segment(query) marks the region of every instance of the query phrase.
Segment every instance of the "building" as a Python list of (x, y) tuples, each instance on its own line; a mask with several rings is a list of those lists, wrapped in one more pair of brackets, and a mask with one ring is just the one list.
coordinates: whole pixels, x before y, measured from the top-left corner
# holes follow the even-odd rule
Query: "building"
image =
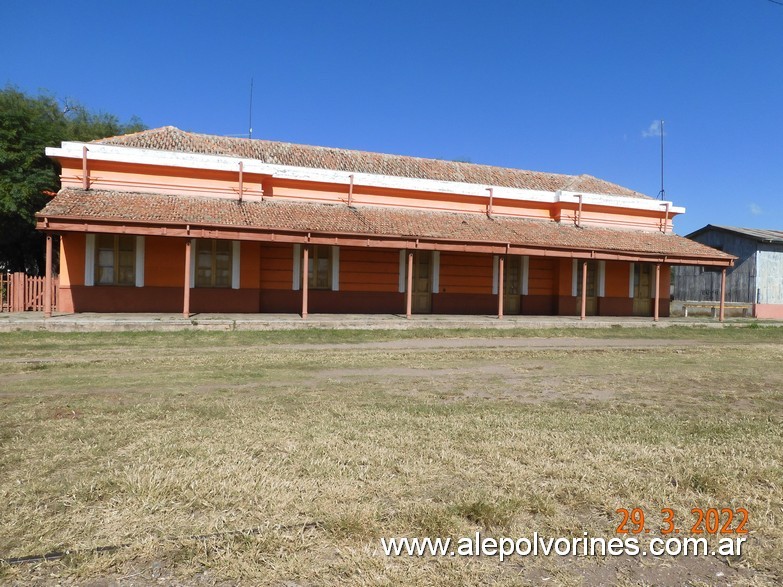
[(498, 314), (646, 316), (668, 316), (670, 267), (681, 263), (725, 270), (732, 265), (733, 256), (673, 234), (672, 219), (685, 210), (589, 175), (572, 176), (516, 170), (473, 164), (190, 133), (166, 127), (85, 143), (67, 142), (46, 152), (61, 164), (62, 189), (37, 216), (37, 228), (46, 232), (49, 249), (55, 234), (60, 236), (60, 310), (78, 312), (203, 312), (388, 313)]
[[(727, 272), (725, 294), (725, 301), (750, 305), (756, 318), (783, 319), (783, 231), (752, 229), (712, 225), (707, 225), (686, 237), (737, 257), (734, 267)], [(698, 266), (694, 267), (677, 267), (674, 285), (674, 298), (687, 302), (708, 302), (720, 300), (721, 291), (720, 280), (721, 274), (712, 267)]]

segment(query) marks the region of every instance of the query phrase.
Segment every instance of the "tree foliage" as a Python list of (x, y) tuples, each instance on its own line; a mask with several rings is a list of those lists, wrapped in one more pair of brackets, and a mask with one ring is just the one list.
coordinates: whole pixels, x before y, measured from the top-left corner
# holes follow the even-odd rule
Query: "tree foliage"
[(102, 112), (92, 113), (79, 104), (69, 103), (63, 106), (52, 95), (29, 96), (10, 85), (0, 91), (0, 271), (26, 271), (32, 274), (41, 274), (44, 268), (44, 236), (35, 230), (35, 213), (45, 206), (48, 197), (44, 192), (56, 192), (59, 188), (59, 166), (45, 155), (46, 146), (58, 146), (63, 141), (85, 141), (143, 130), (144, 126), (136, 117), (128, 123), (120, 123), (116, 116)]

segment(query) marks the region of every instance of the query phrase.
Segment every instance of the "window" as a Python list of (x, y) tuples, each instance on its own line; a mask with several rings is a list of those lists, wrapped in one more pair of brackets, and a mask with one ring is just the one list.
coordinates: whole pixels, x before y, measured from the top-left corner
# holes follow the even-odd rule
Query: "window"
[(312, 289), (331, 289), (332, 285), (332, 254), (332, 247), (325, 245), (311, 246), (308, 262), (308, 287)]
[(209, 288), (227, 288), (232, 287), (232, 242), (227, 240), (197, 239), (195, 249), (195, 286)]
[(96, 236), (95, 243), (95, 259), (94, 284), (99, 285), (110, 285), (131, 286), (135, 285), (136, 236), (101, 234)]
[[(598, 290), (598, 262), (594, 261), (587, 261), (587, 288), (586, 297), (596, 297)], [(576, 284), (575, 292), (576, 297), (581, 297), (582, 293), (582, 265), (583, 261), (578, 260), (576, 264), (576, 274), (575, 272)]]

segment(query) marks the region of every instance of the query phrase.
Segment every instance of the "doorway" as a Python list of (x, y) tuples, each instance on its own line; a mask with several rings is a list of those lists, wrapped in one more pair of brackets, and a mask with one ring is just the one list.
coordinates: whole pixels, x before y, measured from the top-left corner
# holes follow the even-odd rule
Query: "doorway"
[(653, 265), (649, 263), (635, 263), (634, 267), (633, 316), (652, 316), (652, 299), (654, 295), (654, 274)]
[[(589, 316), (593, 316), (597, 315), (598, 261), (587, 261), (587, 268), (586, 308), (585, 314)], [(577, 261), (576, 266), (577, 267), (576, 276), (577, 283), (576, 294), (577, 298), (576, 303), (576, 314), (581, 315), (582, 277), (582, 265), (583, 261)]]
[(430, 313), (432, 300), (432, 255), (430, 251), (415, 251), (413, 255), (412, 298), (412, 313)]
[(504, 314), (515, 315), (520, 313), (521, 300), (520, 286), (521, 282), (522, 260), (520, 256), (516, 255), (506, 255), (504, 263), (503, 288), (503, 310)]

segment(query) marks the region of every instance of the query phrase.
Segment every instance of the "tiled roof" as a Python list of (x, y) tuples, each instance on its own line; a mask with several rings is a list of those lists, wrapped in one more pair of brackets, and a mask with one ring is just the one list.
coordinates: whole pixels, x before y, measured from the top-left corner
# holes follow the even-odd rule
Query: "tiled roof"
[(570, 175), (528, 171), (469, 163), (358, 151), (261, 140), (209, 135), (186, 132), (171, 126), (92, 141), (101, 144), (199, 154), (230, 156), (259, 160), (265, 163), (290, 166), (433, 180), (460, 182), (490, 186), (549, 191), (565, 190), (579, 192), (614, 195), (649, 199), (645, 194), (587, 175)]
[(91, 190), (87, 191), (67, 188), (62, 190), (37, 216), (54, 220), (58, 218), (75, 218), (111, 221), (164, 223), (170, 225), (203, 225), (241, 227), (269, 230), (318, 234), (365, 235), (395, 238), (419, 238), (471, 244), (499, 243), (546, 249), (592, 250), (677, 257), (728, 260), (732, 256), (683, 237), (657, 232), (618, 230), (588, 227), (578, 228), (553, 222), (506, 218), (492, 218), (476, 213), (457, 213), (368, 206), (349, 207), (343, 204), (300, 203), (281, 200), (249, 201)]
[(779, 230), (744, 228), (716, 225), (708, 225), (688, 235), (687, 238), (691, 238), (695, 236), (711, 230), (718, 230), (733, 233), (757, 241), (767, 243), (783, 244), (783, 231)]

